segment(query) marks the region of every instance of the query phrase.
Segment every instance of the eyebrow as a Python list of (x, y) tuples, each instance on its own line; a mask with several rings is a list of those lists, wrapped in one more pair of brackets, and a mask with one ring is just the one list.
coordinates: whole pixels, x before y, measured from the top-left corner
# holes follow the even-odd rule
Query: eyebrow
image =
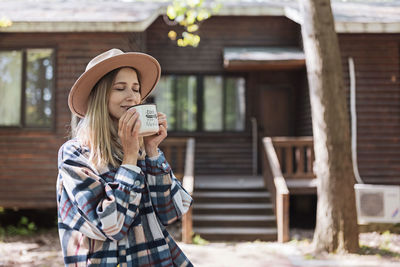
[[(124, 82), (117, 82), (112, 85), (122, 84), (126, 85), (128, 83)], [(138, 82), (134, 82), (136, 83), (132, 83), (135, 84), (140, 84)]]

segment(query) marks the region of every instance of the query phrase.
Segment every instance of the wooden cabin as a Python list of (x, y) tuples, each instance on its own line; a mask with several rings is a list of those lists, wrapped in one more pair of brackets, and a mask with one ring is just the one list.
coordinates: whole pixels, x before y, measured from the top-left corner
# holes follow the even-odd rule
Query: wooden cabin
[[(162, 79), (151, 99), (169, 116), (169, 136), (178, 139), (194, 138), (196, 143), (194, 164), (195, 186), (194, 226), (216, 225), (230, 230), (251, 225), (253, 230), (243, 231), (243, 236), (254, 237), (263, 234), (266, 239), (276, 239), (274, 205), (278, 205), (267, 190), (262, 174), (271, 171), (267, 166), (272, 160), (266, 156), (264, 137), (269, 137), (275, 150), (283, 178), (313, 180), (312, 165), (313, 161), (311, 116), (305, 62), (302, 46), (300, 19), (295, 4), (275, 4), (249, 1), (226, 4), (218, 14), (203, 22), (199, 31), (201, 42), (197, 48), (179, 47), (168, 38), (168, 31), (179, 28), (165, 23), (165, 4), (154, 2), (131, 3), (123, 2), (100, 2), (89, 10), (83, 4), (66, 1), (50, 6), (46, 3), (36, 2), (34, 7), (23, 2), (1, 1), (0, 15), (4, 14), (13, 21), (13, 26), (0, 29), (0, 206), (7, 208), (54, 208), (56, 204), (57, 150), (67, 140), (71, 115), (67, 105), (68, 92), (93, 56), (114, 47), (127, 51), (144, 51), (158, 59), (162, 68)], [(359, 22), (358, 17), (348, 16), (356, 3), (335, 3), (334, 8), (346, 85), (349, 86), (348, 58), (352, 57), (355, 63), (356, 89), (358, 163), (360, 175), (366, 183), (383, 184), (400, 184), (400, 19), (392, 13), (378, 20), (380, 9), (364, 4), (363, 22)], [(288, 190), (297, 194), (315, 194), (315, 184), (290, 181)], [(228, 214), (223, 219), (220, 215), (237, 208), (238, 201), (242, 201), (239, 214)], [(214, 228), (201, 234), (207, 237), (215, 236), (221, 228)], [(176, 163), (179, 153), (171, 153), (169, 161)], [(223, 235), (232, 236), (227, 229)], [(262, 229), (269, 224), (269, 230)]]

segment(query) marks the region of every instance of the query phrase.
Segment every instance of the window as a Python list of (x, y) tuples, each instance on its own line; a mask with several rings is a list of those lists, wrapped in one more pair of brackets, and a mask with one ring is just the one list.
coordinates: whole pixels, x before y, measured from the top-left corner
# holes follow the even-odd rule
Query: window
[(0, 51), (0, 115), (0, 126), (47, 128), (51, 127), (54, 115), (53, 105), (54, 91), (54, 70), (53, 49), (27, 49), (23, 50), (16, 50)]
[(204, 130), (209, 131), (243, 131), (245, 124), (245, 84), (243, 78), (236, 78), (232, 77), (224, 78), (220, 76), (206, 76), (204, 79), (204, 108), (203, 112)]
[(169, 126), (170, 130), (189, 131), (195, 131), (197, 127), (196, 115), (197, 113), (197, 103), (196, 99), (197, 85), (197, 81), (196, 76), (174, 76), (166, 76), (161, 78), (157, 89), (156, 102), (158, 109), (166, 114), (168, 118)]
[(169, 129), (174, 131), (243, 131), (245, 126), (245, 83), (244, 78), (240, 77), (206, 76), (184, 75), (163, 75), (159, 83), (154, 98), (159, 110), (167, 114), (169, 123)]

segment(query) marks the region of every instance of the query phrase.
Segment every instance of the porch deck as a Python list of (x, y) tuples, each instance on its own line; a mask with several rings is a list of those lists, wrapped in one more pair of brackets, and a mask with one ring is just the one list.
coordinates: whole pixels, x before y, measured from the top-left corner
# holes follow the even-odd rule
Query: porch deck
[[(258, 239), (267, 241), (276, 240), (283, 242), (289, 240), (289, 194), (316, 194), (317, 181), (312, 170), (314, 157), (312, 137), (280, 137), (278, 138), (264, 138), (263, 175), (256, 175), (242, 174), (239, 166), (230, 167), (235, 163), (222, 162), (216, 174), (194, 174), (195, 164), (198, 156), (205, 156), (202, 152), (198, 153), (192, 148), (191, 156), (190, 173), (185, 170), (177, 171), (193, 178), (193, 182), (190, 191), (195, 201), (190, 213), (183, 221), (190, 226), (184, 231), (187, 236), (187, 242), (191, 242), (191, 233), (199, 234), (204, 238), (217, 241), (238, 240), (254, 240)], [(166, 151), (167, 157), (171, 155), (172, 144), (180, 146), (185, 143), (174, 141)], [(178, 159), (177, 166), (187, 165), (182, 162), (185, 157), (181, 155)], [(228, 157), (232, 157), (233, 145), (226, 152)], [(230, 173), (234, 167), (239, 169), (238, 173)], [(203, 172), (207, 171), (207, 165), (203, 165)], [(180, 148), (178, 154), (183, 154), (184, 149)], [(203, 158), (200, 163), (206, 162), (207, 157)], [(234, 140), (229, 140), (230, 144), (234, 144)], [(210, 161), (216, 161), (212, 157)], [(227, 173), (222, 172), (229, 169)]]
[(312, 137), (265, 137), (263, 140), (263, 176), (266, 186), (271, 194), (271, 199), (273, 203), (277, 220), (278, 238), (278, 242), (284, 242), (289, 240), (289, 194), (316, 194), (317, 180), (313, 172), (314, 154)]

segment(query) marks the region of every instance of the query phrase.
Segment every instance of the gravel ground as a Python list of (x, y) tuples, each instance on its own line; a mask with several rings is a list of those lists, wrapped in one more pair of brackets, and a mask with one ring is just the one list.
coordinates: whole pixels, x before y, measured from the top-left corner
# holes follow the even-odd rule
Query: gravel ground
[[(284, 244), (272, 242), (256, 242), (220, 243), (210, 243), (206, 245), (191, 245), (179, 243), (180, 246), (191, 260), (195, 266), (204, 267), (231, 267), (238, 266), (245, 267), (249, 266), (256, 267), (267, 266), (280, 267), (299, 266), (303, 267), (314, 266), (354, 266), (377, 266), (381, 267), (400, 266), (400, 235), (392, 234), (381, 234), (374, 232), (360, 234), (360, 243), (363, 247), (363, 255), (353, 254), (342, 255), (328, 254), (312, 255), (311, 250), (310, 239), (312, 235), (312, 231), (291, 231), (292, 241)], [(0, 266), (44, 266), (54, 267), (63, 266), (57, 230), (53, 229), (27, 237), (18, 236), (10, 237), (4, 237), (0, 243)]]

